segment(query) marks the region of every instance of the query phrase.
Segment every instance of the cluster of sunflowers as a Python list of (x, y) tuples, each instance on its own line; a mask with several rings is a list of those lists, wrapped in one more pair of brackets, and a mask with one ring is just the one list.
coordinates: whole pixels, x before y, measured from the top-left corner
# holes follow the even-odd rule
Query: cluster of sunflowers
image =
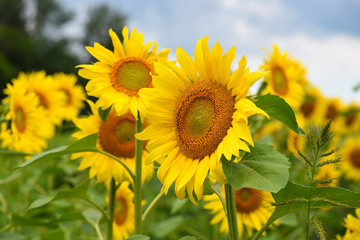
[(54, 136), (56, 126), (60, 126), (65, 121), (70, 121), (77, 117), (84, 104), (85, 94), (81, 86), (76, 86), (77, 79), (75, 75), (62, 73), (57, 73), (53, 75), (46, 75), (46, 71), (40, 71), (27, 74), (21, 72), (17, 78), (12, 80), (12, 84), (8, 84), (4, 92), (7, 96), (2, 102), (4, 107), (3, 112), (6, 112), (5, 121), (1, 125), (0, 139), (2, 148), (7, 148), (17, 151), (22, 151), (28, 153), (39, 153), (47, 148), (47, 141)]
[[(355, 103), (347, 106), (338, 99), (328, 99), (308, 81), (305, 67), (286, 52), (282, 53), (276, 45), (257, 72), (250, 72), (245, 56), (240, 59), (235, 70), (231, 71), (236, 51), (235, 46), (224, 53), (218, 40), (210, 50), (207, 37), (200, 39), (196, 45), (193, 60), (180, 46), (176, 50), (176, 61), (168, 60), (169, 48), (157, 52), (157, 41), (144, 43), (143, 35), (135, 29), (130, 33), (125, 26), (122, 33), (124, 41), (120, 42), (119, 38), (113, 31), (109, 31), (114, 50), (110, 51), (96, 42), (93, 47), (86, 47), (89, 53), (99, 61), (94, 63), (79, 65), (79, 76), (89, 80), (86, 86), (87, 95), (98, 98), (95, 103), (87, 99), (92, 114), (81, 118), (77, 117), (85, 99), (81, 87), (75, 86), (76, 79), (73, 75), (59, 74), (47, 77), (44, 72), (21, 73), (5, 91), (7, 98), (2, 102), (10, 108), (5, 120), (11, 120), (10, 130), (3, 122), (0, 136), (2, 147), (29, 153), (38, 153), (47, 148), (46, 141), (54, 135), (55, 129), (64, 120), (72, 120), (78, 129), (72, 136), (79, 140), (95, 134), (97, 138), (96, 147), (101, 150), (73, 153), (71, 159), (82, 158), (79, 170), (89, 169), (89, 177), (104, 183), (112, 194), (109, 198), (112, 223), (108, 230), (115, 239), (125, 239), (134, 233), (143, 234), (136, 216), (139, 206), (141, 215), (141, 184), (152, 179), (155, 169), (162, 186), (160, 195), (168, 192), (173, 183), (176, 196), (181, 200), (188, 198), (196, 205), (203, 199), (205, 203), (203, 207), (215, 215), (210, 224), (220, 223), (220, 232), (232, 234), (229, 209), (225, 212), (221, 196), (217, 194), (207, 195), (204, 189), (206, 180), (223, 184), (221, 193), (223, 198), (227, 198), (225, 187), (227, 180), (223, 170), (223, 160), (238, 161), (254, 147), (253, 139), (271, 144), (280, 152), (302, 159), (310, 144), (306, 139), (272, 118), (256, 104), (256, 96), (267, 94), (278, 95), (288, 103), (295, 113), (299, 126), (311, 133), (313, 127), (331, 120), (334, 137), (325, 147), (330, 150), (335, 149), (324, 161), (332, 161), (337, 153), (343, 164), (324, 164), (316, 174), (315, 179), (324, 179), (325, 186), (337, 186), (340, 177), (360, 182), (360, 117), (359, 106)], [(233, 190), (235, 215), (238, 230), (236, 234), (252, 236), (254, 230), (260, 230), (274, 211), (274, 198), (270, 192), (248, 187)], [(357, 209), (357, 217), (349, 215), (345, 222), (347, 230), (342, 239), (355, 239), (360, 237), (359, 221), (360, 217)], [(259, 79), (264, 79), (257, 95), (250, 95), (249, 88)]]

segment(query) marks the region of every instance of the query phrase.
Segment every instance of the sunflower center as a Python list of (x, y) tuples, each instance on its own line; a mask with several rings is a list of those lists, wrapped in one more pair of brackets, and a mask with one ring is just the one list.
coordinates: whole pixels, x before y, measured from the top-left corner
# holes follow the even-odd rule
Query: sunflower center
[(356, 113), (353, 113), (347, 116), (346, 117), (345, 123), (347, 127), (348, 125), (348, 127), (352, 126), (355, 121), (357, 117)]
[(333, 120), (337, 117), (338, 113), (338, 111), (336, 107), (332, 104), (330, 104), (327, 109), (326, 118), (326, 119), (330, 120), (329, 119)]
[(135, 119), (131, 114), (127, 114), (120, 117), (115, 115), (114, 113), (110, 113), (108, 117), (106, 123), (102, 121), (100, 126), (99, 137), (98, 135), (99, 142), (103, 150), (112, 154), (118, 157), (126, 158), (130, 158), (134, 157), (135, 153), (135, 140), (134, 136), (135, 130)]
[(40, 105), (44, 107), (46, 109), (50, 108), (49, 107), (49, 104), (46, 97), (45, 97), (43, 93), (35, 91), (35, 94), (39, 97)]
[(123, 224), (125, 221), (127, 217), (127, 203), (125, 199), (123, 198), (118, 198), (115, 203), (114, 210), (114, 216), (115, 222), (119, 225)]
[(206, 135), (212, 126), (214, 121), (215, 113), (214, 103), (208, 98), (198, 98), (193, 101), (190, 106), (186, 114), (185, 113), (184, 126), (188, 131), (189, 137), (194, 138), (200, 138)]
[(73, 99), (71, 94), (69, 90), (64, 88), (63, 89), (59, 89), (65, 94), (66, 104), (67, 106), (72, 105)]
[(231, 126), (232, 118), (234, 111), (234, 99), (228, 89), (220, 84), (209, 81), (197, 81), (184, 90), (177, 101), (174, 115), (175, 119), (178, 142), (181, 152), (189, 158), (197, 159), (201, 159), (213, 153), (226, 135), (228, 130)]
[(301, 106), (300, 109), (304, 116), (307, 117), (311, 116), (314, 111), (315, 107), (315, 106), (314, 102), (308, 101), (304, 102)]
[(150, 74), (151, 72), (151, 66), (145, 62), (141, 59), (133, 57), (123, 59), (116, 63), (113, 68), (111, 74), (111, 81), (114, 88), (119, 91), (127, 94), (131, 96), (135, 96), (140, 89), (146, 87), (152, 87), (152, 78)]
[(24, 112), (24, 110), (20, 107), (18, 107), (15, 111), (15, 120), (14, 118), (15, 125), (19, 132), (24, 132), (24, 131), (26, 127), (26, 118)]
[(278, 67), (275, 67), (272, 72), (272, 78), (274, 91), (278, 94), (283, 95), (281, 94), (286, 94), (288, 90), (288, 81), (282, 68)]
[(360, 168), (360, 149), (355, 149), (351, 152), (350, 157), (350, 159), (353, 165), (357, 167), (358, 168)]
[(238, 190), (235, 190), (235, 196), (236, 210), (241, 213), (249, 213), (255, 210), (261, 205), (262, 197), (262, 192), (263, 191), (250, 188), (242, 188)]

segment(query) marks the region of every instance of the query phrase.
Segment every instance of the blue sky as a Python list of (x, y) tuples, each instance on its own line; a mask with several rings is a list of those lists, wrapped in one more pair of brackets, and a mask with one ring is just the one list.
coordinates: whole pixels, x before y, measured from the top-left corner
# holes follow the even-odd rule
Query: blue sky
[(166, 48), (172, 48), (170, 58), (175, 59), (175, 50), (179, 45), (192, 56), (197, 41), (206, 35), (210, 36), (210, 47), (218, 38), (225, 51), (236, 45), (237, 53), (236, 61), (240, 59), (242, 55), (246, 56), (251, 71), (255, 71), (261, 65), (266, 54), (265, 49), (270, 50), (273, 43), (277, 44), (282, 51), (288, 50), (290, 55), (301, 61), (308, 68), (308, 77), (313, 84), (321, 88), (325, 95), (331, 97), (341, 97), (346, 103), (355, 100), (360, 101), (360, 92), (353, 92), (352, 88), (360, 82), (360, 0), (287, 0), (150, 0), (146, 1), (134, 0), (63, 0), (62, 2), (71, 10), (78, 14), (75, 19), (65, 30), (65, 34), (73, 35), (80, 34), (79, 29), (87, 17), (92, 17), (87, 14), (87, 9), (101, 3), (105, 3), (127, 16), (127, 26), (131, 29), (136, 28), (144, 34), (145, 41), (156, 40), (159, 44), (159, 49)]

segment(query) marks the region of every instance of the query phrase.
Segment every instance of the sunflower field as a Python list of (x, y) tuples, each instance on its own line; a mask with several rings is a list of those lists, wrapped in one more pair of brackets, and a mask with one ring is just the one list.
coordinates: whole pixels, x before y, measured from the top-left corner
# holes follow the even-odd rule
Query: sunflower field
[[(73, 66), (77, 74), (61, 72), (48, 73), (44, 70), (19, 71), (16, 77), (5, 81), (0, 107), (0, 239), (60, 239), (141, 240), (154, 239), (187, 240), (258, 239), (269, 240), (322, 239), (355, 240), (360, 238), (360, 102), (345, 103), (339, 98), (328, 97), (308, 79), (307, 70), (299, 59), (275, 43), (265, 51), (263, 63), (254, 71), (250, 71), (245, 55), (235, 62), (237, 48), (223, 49), (220, 40), (209, 46), (209, 39), (215, 36), (206, 36), (193, 43), (195, 52), (186, 52), (180, 45), (175, 49), (158, 49), (158, 41), (145, 42), (143, 34), (125, 26), (119, 32), (109, 28), (106, 40), (111, 40), (111, 49), (95, 41), (85, 48), (94, 59)], [(175, 60), (169, 57), (169, 51), (175, 52)], [(257, 82), (259, 88), (251, 87)]]

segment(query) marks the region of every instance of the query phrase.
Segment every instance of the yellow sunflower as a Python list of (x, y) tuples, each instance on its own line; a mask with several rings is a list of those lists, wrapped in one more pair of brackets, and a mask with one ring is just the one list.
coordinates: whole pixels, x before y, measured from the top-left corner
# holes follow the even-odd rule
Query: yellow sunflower
[(113, 233), (114, 240), (120, 240), (127, 239), (134, 231), (134, 204), (133, 202), (134, 194), (128, 187), (130, 182), (122, 182), (120, 186), (116, 191), (114, 209)]
[(345, 107), (344, 110), (340, 116), (338, 121), (337, 124), (337, 128), (340, 133), (345, 135), (352, 134), (359, 134), (360, 128), (360, 104), (354, 102)]
[[(271, 215), (274, 209), (269, 202), (274, 202), (272, 195), (268, 192), (251, 188), (242, 188), (235, 191), (235, 196), (236, 210), (237, 220), (240, 238), (242, 235), (245, 227), (250, 238), (254, 229), (259, 230), (266, 222)], [(228, 224), (226, 216), (221, 202), (216, 194), (211, 194), (213, 195), (204, 196), (205, 203), (204, 208), (211, 211), (211, 214), (215, 215), (210, 223), (212, 224), (216, 224), (220, 222), (220, 232), (225, 233), (229, 233)], [(223, 186), (222, 191), (225, 199), (224, 187)]]
[(66, 97), (65, 102), (63, 105), (64, 110), (62, 111), (63, 115), (63, 120), (70, 121), (76, 117), (77, 117), (80, 111), (84, 106), (84, 101), (86, 97), (82, 87), (78, 85), (76, 85), (77, 79), (75, 75), (71, 74), (59, 73), (53, 74), (55, 88), (64, 93)]
[(152, 123), (142, 133), (137, 134), (137, 138), (143, 140), (149, 140), (148, 147), (150, 151), (147, 161), (159, 161), (161, 165), (157, 173), (158, 177), (163, 184), (162, 190), (166, 193), (175, 180), (175, 193), (179, 199), (184, 199), (186, 188), (190, 198), (194, 202), (193, 193), (194, 189), (199, 201), (202, 197), (204, 180), (210, 168), (218, 169), (222, 154), (229, 160), (233, 155), (239, 156), (239, 150), (250, 151), (247, 143), (253, 144), (247, 121), (249, 116), (260, 113), (267, 116), (267, 114), (257, 107), (253, 102), (246, 98), (250, 86), (257, 80), (263, 76), (262, 72), (249, 73), (244, 56), (240, 61), (237, 69), (230, 75), (230, 66), (235, 57), (235, 47), (231, 48), (226, 54), (222, 55), (223, 50), (217, 41), (210, 52), (208, 44), (208, 37), (199, 40), (195, 49), (195, 62), (181, 47), (177, 48), (177, 59), (180, 67), (164, 58), (159, 58), (159, 62), (154, 64), (158, 75), (153, 77), (154, 88), (144, 88), (139, 91), (139, 95), (149, 103), (149, 108), (146, 115)]
[(8, 84), (4, 92), (7, 96), (3, 101), (4, 104), (9, 104), (9, 111), (6, 116), (6, 120), (11, 120), (10, 129), (7, 130), (6, 123), (1, 124), (0, 138), (2, 147), (17, 151), (21, 151), (31, 153), (36, 153), (40, 152), (47, 147), (47, 139), (51, 137), (53, 133), (53, 125), (47, 120), (47, 116), (45, 110), (39, 107), (39, 98), (32, 92), (26, 93), (26, 88), (19, 84), (13, 84), (15, 85)]
[(62, 118), (64, 110), (63, 111), (63, 106), (65, 102), (66, 97), (64, 93), (59, 91), (55, 88), (55, 84), (53, 79), (51, 76), (47, 76), (45, 71), (40, 71), (36, 72), (32, 72), (27, 74), (23, 73), (20, 73), (18, 78), (14, 84), (18, 84), (23, 86), (28, 92), (34, 92), (39, 99), (40, 106), (44, 108), (47, 114), (47, 119), (51, 122), (56, 125), (60, 125), (62, 122)]
[(344, 143), (341, 148), (341, 159), (340, 166), (345, 177), (347, 179), (359, 182), (360, 180), (360, 136), (349, 138), (344, 142)]
[(303, 126), (316, 126), (323, 125), (326, 121), (323, 114), (322, 114), (324, 107), (324, 102), (325, 104), (324, 98), (320, 90), (314, 87), (312, 88), (307, 89), (306, 94), (303, 99), (297, 112), (296, 111), (296, 116), (299, 123)]
[[(116, 156), (120, 159), (133, 171), (135, 170), (135, 119), (133, 115), (129, 113), (121, 116), (117, 116), (114, 111), (111, 111), (106, 122), (102, 121), (98, 113), (98, 105), (88, 101), (93, 114), (85, 118), (74, 119), (74, 122), (80, 131), (74, 133), (73, 136), (78, 139), (79, 139), (92, 134), (98, 134), (98, 138), (97, 147), (102, 150), (112, 154)], [(112, 177), (118, 182), (125, 180), (131, 180), (130, 176), (123, 166), (111, 158), (99, 153), (89, 152), (72, 154), (72, 159), (83, 157), (79, 169), (80, 170), (90, 167), (89, 178), (97, 177), (97, 181), (108, 183)], [(152, 164), (146, 164), (143, 160), (143, 171), (142, 178), (143, 181), (151, 179), (153, 172), (153, 168)], [(143, 158), (145, 159), (147, 155), (147, 151), (143, 150)]]
[(298, 134), (292, 131), (289, 131), (287, 139), (287, 150), (296, 156), (298, 156), (298, 150), (303, 153), (305, 153), (305, 147), (306, 138), (305, 138)]
[[(87, 64), (76, 66), (82, 68), (79, 71), (79, 75), (84, 78), (89, 79), (86, 89), (89, 95), (94, 96), (99, 98), (99, 104), (104, 110), (113, 105), (118, 114), (122, 115), (130, 111), (136, 117), (139, 109), (141, 114), (145, 104), (138, 96), (138, 91), (143, 88), (148, 88), (153, 87), (152, 78), (155, 73), (154, 64), (159, 56), (167, 57), (169, 49), (165, 49), (156, 54), (157, 42), (152, 41), (144, 45), (143, 35), (135, 30), (128, 36), (128, 29), (126, 26), (122, 32), (124, 40), (123, 45), (117, 36), (110, 28), (109, 32), (114, 48), (114, 52), (110, 51), (99, 44), (95, 42), (94, 47), (85, 47), (91, 54), (100, 61), (93, 64)], [(148, 49), (154, 44), (151, 50)]]
[(278, 95), (284, 99), (292, 108), (297, 109), (300, 105), (302, 99), (304, 95), (304, 88), (303, 84), (307, 82), (305, 79), (306, 70), (300, 63), (289, 56), (287, 51), (281, 54), (279, 47), (277, 45), (273, 45), (273, 52), (268, 52), (269, 58), (264, 60), (264, 64), (260, 66), (260, 70), (270, 71), (270, 74), (266, 75), (264, 79), (267, 84), (264, 92)]
[(360, 239), (360, 209), (356, 209), (355, 212), (355, 216), (354, 216), (350, 214), (347, 215), (347, 218), (344, 219), (345, 223), (344, 226), (346, 227), (346, 231), (343, 237), (338, 236), (340, 235), (335, 236), (337, 237), (337, 240), (351, 240)]

